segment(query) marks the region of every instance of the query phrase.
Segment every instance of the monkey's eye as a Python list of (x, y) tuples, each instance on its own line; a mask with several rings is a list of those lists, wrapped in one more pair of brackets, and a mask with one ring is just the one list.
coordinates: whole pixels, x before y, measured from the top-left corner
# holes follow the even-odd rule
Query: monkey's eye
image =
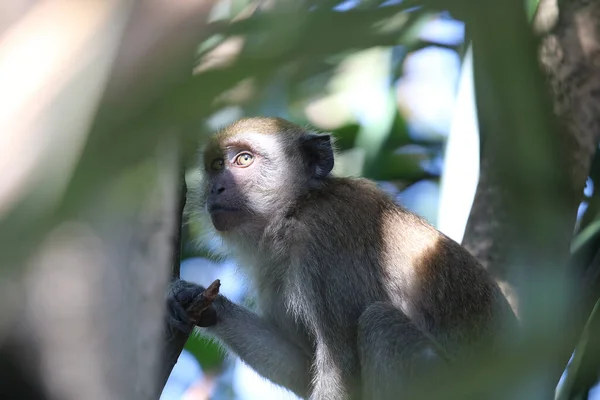
[(224, 165), (224, 161), (223, 158), (216, 158), (218, 159), (214, 159), (211, 164), (211, 169), (215, 170), (219, 170), (223, 169)]
[(243, 152), (243, 153), (238, 154), (235, 158), (233, 163), (238, 166), (245, 167), (246, 167), (252, 164), (254, 157), (253, 155), (247, 152)]

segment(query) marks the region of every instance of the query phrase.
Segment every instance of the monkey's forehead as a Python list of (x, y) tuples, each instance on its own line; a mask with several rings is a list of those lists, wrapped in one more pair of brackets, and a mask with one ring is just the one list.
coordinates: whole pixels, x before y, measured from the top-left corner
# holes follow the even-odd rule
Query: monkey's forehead
[(250, 118), (243, 118), (229, 125), (217, 132), (216, 136), (225, 139), (226, 137), (235, 136), (247, 132), (252, 132), (269, 135), (279, 134), (288, 135), (300, 135), (304, 132), (302, 128), (282, 118), (274, 117), (254, 117)]
[(247, 150), (253, 151), (264, 155), (268, 154), (270, 155), (281, 154), (286, 147), (287, 140), (281, 140), (284, 135), (272, 134), (266, 134), (260, 131), (253, 129), (249, 129), (232, 134), (228, 133), (223, 135), (218, 134), (210, 138), (205, 147), (203, 152), (205, 157), (222, 156), (228, 149)]
[(221, 129), (210, 137), (204, 149), (204, 154), (209, 155), (216, 154), (222, 151), (225, 147), (232, 145), (251, 145), (268, 150), (277, 144), (282, 142), (276, 139), (284, 139), (284, 142), (289, 142), (291, 138), (297, 138), (303, 135), (305, 132), (302, 128), (282, 118), (266, 117), (254, 117), (250, 118), (243, 118)]

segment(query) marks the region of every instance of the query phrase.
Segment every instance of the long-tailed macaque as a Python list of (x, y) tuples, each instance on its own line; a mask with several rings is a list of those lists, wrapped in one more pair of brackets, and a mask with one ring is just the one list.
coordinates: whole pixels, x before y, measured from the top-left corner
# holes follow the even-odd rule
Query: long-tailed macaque
[[(334, 163), (334, 153), (329, 135), (310, 132), (280, 118), (249, 118), (233, 123), (213, 136), (203, 151), (204, 177), (201, 192), (197, 196), (203, 213), (235, 257), (256, 293), (259, 313), (255, 313), (219, 295), (202, 331), (215, 337), (261, 375), (301, 396), (315, 400), (360, 399), (401, 399), (403, 391), (413, 379), (430, 371), (429, 366), (445, 364), (498, 344), (497, 333), (516, 321), (506, 300), (486, 270), (461, 246), (412, 213), (397, 204), (372, 182), (364, 179), (333, 177), (331, 173)], [(191, 283), (179, 282), (176, 291), (198, 292), (204, 289)]]

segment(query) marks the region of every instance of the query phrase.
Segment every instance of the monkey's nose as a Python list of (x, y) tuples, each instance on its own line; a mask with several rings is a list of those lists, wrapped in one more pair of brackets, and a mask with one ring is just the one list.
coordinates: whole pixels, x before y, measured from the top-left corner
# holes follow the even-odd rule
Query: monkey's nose
[(219, 186), (217, 187), (213, 187), (212, 192), (214, 194), (222, 194), (220, 193), (224, 192), (225, 188), (224, 186)]

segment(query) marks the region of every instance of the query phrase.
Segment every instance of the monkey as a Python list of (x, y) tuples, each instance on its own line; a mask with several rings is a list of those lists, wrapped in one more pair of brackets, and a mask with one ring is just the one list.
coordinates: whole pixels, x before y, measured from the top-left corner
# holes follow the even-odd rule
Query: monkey
[[(202, 182), (191, 200), (198, 203), (196, 210), (235, 258), (255, 293), (258, 312), (254, 312), (219, 295), (199, 332), (214, 338), (262, 376), (304, 398), (315, 400), (370, 399), (400, 399), (404, 390), (435, 366), (446, 366), (484, 350), (499, 346), (498, 334), (513, 326), (516, 318), (493, 278), (469, 252), (423, 219), (396, 202), (374, 182), (367, 179), (334, 176), (334, 140), (331, 135), (302, 128), (282, 118), (255, 117), (241, 119), (220, 130), (209, 139), (201, 154)], [(182, 280), (177, 289), (192, 295), (205, 288)]]

